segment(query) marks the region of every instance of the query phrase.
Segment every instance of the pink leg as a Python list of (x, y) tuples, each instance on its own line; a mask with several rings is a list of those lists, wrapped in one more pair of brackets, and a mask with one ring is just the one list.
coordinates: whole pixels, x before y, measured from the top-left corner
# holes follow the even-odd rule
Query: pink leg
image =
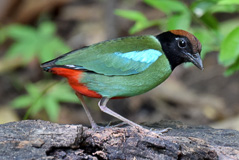
[(99, 102), (98, 104), (101, 110), (106, 113), (126, 123), (134, 127), (139, 129), (143, 129), (143, 127), (127, 119), (113, 111), (109, 109), (106, 105), (109, 100), (109, 98), (102, 98)]
[(94, 129), (98, 128), (98, 126), (93, 119), (89, 111), (87, 106), (84, 101), (84, 98), (83, 98), (82, 94), (78, 93), (80, 92), (75, 92), (75, 93), (80, 101), (86, 113), (91, 125), (92, 129)]

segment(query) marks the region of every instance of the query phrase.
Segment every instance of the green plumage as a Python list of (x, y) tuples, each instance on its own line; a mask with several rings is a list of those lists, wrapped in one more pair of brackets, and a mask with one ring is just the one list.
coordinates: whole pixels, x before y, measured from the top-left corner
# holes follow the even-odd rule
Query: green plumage
[[(113, 97), (127, 97), (141, 94), (152, 89), (164, 81), (170, 75), (172, 71), (168, 60), (163, 53), (160, 43), (154, 36), (149, 35), (145, 36), (135, 36), (106, 41), (77, 50), (65, 55), (55, 61), (55, 65), (73, 65), (92, 72), (84, 72), (79, 81), (80, 83), (84, 83), (89, 89), (95, 91), (104, 97), (112, 98)], [(153, 55), (152, 51), (159, 52)], [(139, 57), (132, 57), (134, 54)], [(157, 55), (159, 53), (162, 55)]]

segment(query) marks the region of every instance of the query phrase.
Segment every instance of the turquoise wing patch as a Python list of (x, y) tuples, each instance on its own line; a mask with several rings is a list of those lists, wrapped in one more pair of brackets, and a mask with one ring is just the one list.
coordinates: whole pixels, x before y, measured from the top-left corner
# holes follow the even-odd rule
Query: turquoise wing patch
[(148, 50), (138, 51), (133, 51), (125, 53), (115, 52), (114, 54), (128, 60), (132, 60), (136, 62), (148, 63), (152, 63), (156, 61), (158, 58), (158, 57), (162, 55), (163, 54), (159, 51), (154, 49), (146, 49)]
[(151, 64), (155, 62), (162, 54), (160, 51), (152, 49), (146, 49), (148, 50), (138, 51), (133, 51), (124, 53), (116, 52), (112, 55), (111, 54), (112, 60), (112, 62), (109, 62), (109, 65), (106, 65), (114, 70), (118, 70), (115, 72), (110, 73), (110, 74), (114, 73), (116, 75), (127, 75), (136, 74), (141, 72), (148, 68)]

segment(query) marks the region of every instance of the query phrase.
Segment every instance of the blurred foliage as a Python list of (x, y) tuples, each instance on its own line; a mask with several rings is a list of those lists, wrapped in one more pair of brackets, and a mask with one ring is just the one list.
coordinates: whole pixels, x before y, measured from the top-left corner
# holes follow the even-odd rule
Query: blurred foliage
[[(2, 28), (0, 34), (0, 43), (4, 43), (6, 40), (10, 39), (13, 41), (6, 53), (4, 59), (0, 60), (5, 64), (10, 63), (16, 63), (24, 66), (28, 64), (36, 58), (41, 62), (44, 62), (57, 57), (57, 56), (70, 50), (70, 49), (60, 38), (56, 36), (56, 27), (54, 23), (50, 22), (43, 22), (36, 28), (26, 25), (15, 24), (8, 26)], [(57, 121), (59, 113), (60, 107), (59, 102), (76, 102), (77, 99), (69, 86), (66, 83), (46, 82), (41, 82), (33, 84), (31, 82), (27, 82), (24, 86), (27, 93), (26, 95), (22, 95), (13, 100), (11, 104), (14, 108), (28, 108), (27, 113), (26, 111), (25, 119), (29, 117), (29, 115), (33, 116), (39, 112), (44, 109), (52, 121)], [(19, 64), (19, 58), (23, 62)], [(16, 65), (15, 67), (20, 67)]]
[(155, 26), (162, 30), (183, 29), (193, 33), (200, 41), (203, 47), (202, 53), (202, 57), (204, 57), (206, 53), (213, 51), (219, 51), (219, 63), (226, 67), (225, 75), (231, 75), (239, 70), (239, 24), (238, 17), (234, 19), (230, 19), (226, 21), (219, 22), (216, 17), (216, 14), (222, 13), (227, 14), (235, 13), (239, 13), (239, 0), (197, 0), (191, 3), (190, 6), (186, 6), (183, 2), (176, 0), (144, 0), (143, 2), (150, 6), (159, 10), (165, 14), (163, 18), (154, 20), (150, 20), (142, 13), (138, 11), (116, 9), (115, 14), (124, 18), (134, 21), (135, 23), (129, 30), (129, 34), (134, 34), (143, 30), (150, 27)]
[(66, 83), (52, 82), (48, 84), (46, 83), (48, 82), (39, 82), (39, 84), (34, 84), (30, 83), (26, 84), (26, 89), (28, 94), (17, 97), (16, 99), (12, 101), (12, 106), (14, 106), (14, 108), (25, 108), (29, 106), (31, 106), (28, 110), (26, 114), (24, 119), (27, 119), (30, 114), (34, 116), (36, 114), (44, 108), (49, 117), (51, 121), (57, 121), (60, 109), (60, 107), (59, 103), (62, 102), (78, 102), (76, 96), (72, 95), (72, 93), (73, 93), (71, 89)]
[(55, 58), (60, 53), (64, 53), (70, 50), (71, 49), (67, 46), (65, 44), (61, 39), (56, 36), (56, 27), (53, 23), (49, 22), (42, 22), (37, 29), (33, 27), (24, 25), (14, 24), (16, 25), (11, 25), (3, 29), (1, 41), (4, 42), (4, 39), (10, 38), (10, 39), (14, 40), (14, 42), (8, 50), (6, 54), (5, 53), (5, 58), (21, 58), (24, 62), (26, 64), (30, 62), (34, 57), (36, 57), (42, 62)]

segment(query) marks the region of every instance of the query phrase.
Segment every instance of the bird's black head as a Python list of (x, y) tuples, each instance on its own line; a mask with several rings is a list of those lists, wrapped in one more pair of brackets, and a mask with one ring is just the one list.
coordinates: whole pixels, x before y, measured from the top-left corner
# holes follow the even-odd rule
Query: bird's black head
[(201, 44), (197, 38), (193, 35), (183, 30), (170, 30), (172, 31), (165, 32), (155, 37), (161, 42), (162, 48), (170, 63), (172, 70), (177, 66), (185, 62), (191, 62), (200, 69), (201, 69), (202, 71), (203, 67), (202, 61), (200, 57), (201, 48)]

